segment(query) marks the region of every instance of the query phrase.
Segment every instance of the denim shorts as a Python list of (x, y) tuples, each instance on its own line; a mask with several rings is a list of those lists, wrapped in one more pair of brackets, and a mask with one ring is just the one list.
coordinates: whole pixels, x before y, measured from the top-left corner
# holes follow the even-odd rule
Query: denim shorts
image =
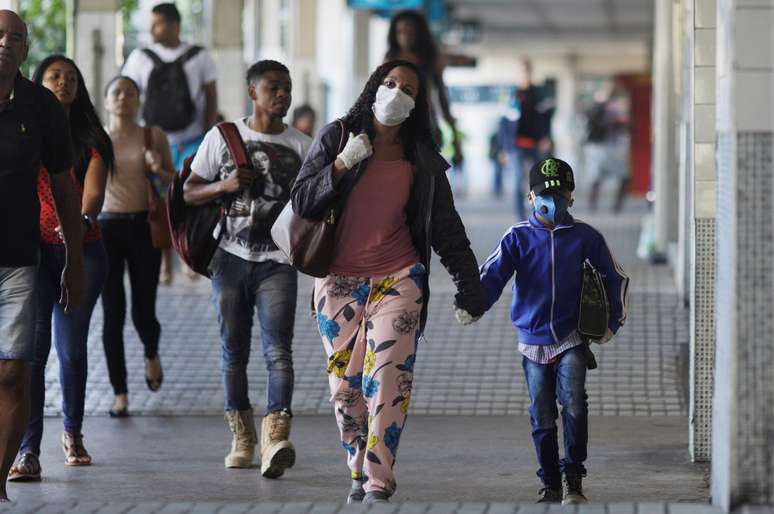
[(0, 267), (0, 360), (32, 360), (33, 355), (36, 306), (35, 295), (36, 266), (28, 267)]

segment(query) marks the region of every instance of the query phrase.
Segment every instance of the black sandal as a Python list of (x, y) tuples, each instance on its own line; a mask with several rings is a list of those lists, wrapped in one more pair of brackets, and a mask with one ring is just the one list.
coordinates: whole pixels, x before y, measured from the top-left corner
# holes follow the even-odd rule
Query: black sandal
[(8, 477), (8, 481), (41, 481), (41, 466), (37, 455), (28, 452), (23, 454), (11, 468)]
[[(163, 382), (164, 377), (163, 372), (161, 365), (160, 357), (158, 355), (152, 359), (145, 359), (146, 367), (146, 376), (145, 378), (147, 387), (150, 391), (155, 392), (159, 390)], [(154, 360), (158, 362), (159, 373), (158, 377), (154, 378), (148, 375), (148, 370), (149, 364)]]

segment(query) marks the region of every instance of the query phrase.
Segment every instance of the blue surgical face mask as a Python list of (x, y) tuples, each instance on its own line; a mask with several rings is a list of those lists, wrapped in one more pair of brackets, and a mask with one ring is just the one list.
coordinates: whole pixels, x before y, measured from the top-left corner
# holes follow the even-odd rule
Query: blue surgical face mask
[(569, 201), (564, 195), (557, 193), (552, 193), (539, 196), (536, 196), (534, 202), (535, 210), (540, 216), (554, 225), (558, 224), (564, 219), (569, 207)]

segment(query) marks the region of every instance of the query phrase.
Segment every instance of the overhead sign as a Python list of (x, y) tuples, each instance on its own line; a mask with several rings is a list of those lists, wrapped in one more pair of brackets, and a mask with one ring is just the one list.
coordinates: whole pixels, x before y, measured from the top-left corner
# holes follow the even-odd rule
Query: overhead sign
[(348, 0), (349, 7), (356, 9), (361, 9), (385, 11), (391, 11), (409, 9), (418, 9), (424, 6), (424, 0)]

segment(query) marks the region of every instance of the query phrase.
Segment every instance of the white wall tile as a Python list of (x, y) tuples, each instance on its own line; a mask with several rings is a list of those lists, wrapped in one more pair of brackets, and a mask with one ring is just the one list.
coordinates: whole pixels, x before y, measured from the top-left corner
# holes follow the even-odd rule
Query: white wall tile
[(715, 140), (715, 105), (696, 105), (694, 108), (694, 139), (695, 143), (710, 143), (714, 144)]
[(698, 181), (695, 185), (695, 209), (694, 216), (699, 219), (706, 218), (713, 218), (716, 216), (717, 196), (717, 181)]
[(715, 66), (716, 30), (714, 29), (697, 29), (695, 32), (694, 48), (695, 66)]
[(774, 71), (763, 72), (739, 71), (734, 74), (733, 83), (736, 110), (735, 123), (736, 129), (740, 131), (769, 131), (774, 130)]
[(774, 8), (765, 9), (737, 9), (734, 29), (735, 61), (737, 67), (741, 69), (770, 69), (774, 68), (774, 16)]
[(714, 104), (716, 101), (716, 68), (713, 66), (699, 67), (694, 68), (694, 104)]
[(696, 28), (715, 28), (717, 21), (717, 0), (695, 0), (695, 15), (694, 22)]
[(707, 143), (698, 143), (694, 145), (694, 167), (695, 165), (694, 175), (696, 181), (712, 181), (717, 179), (716, 174), (715, 149), (715, 145)]

